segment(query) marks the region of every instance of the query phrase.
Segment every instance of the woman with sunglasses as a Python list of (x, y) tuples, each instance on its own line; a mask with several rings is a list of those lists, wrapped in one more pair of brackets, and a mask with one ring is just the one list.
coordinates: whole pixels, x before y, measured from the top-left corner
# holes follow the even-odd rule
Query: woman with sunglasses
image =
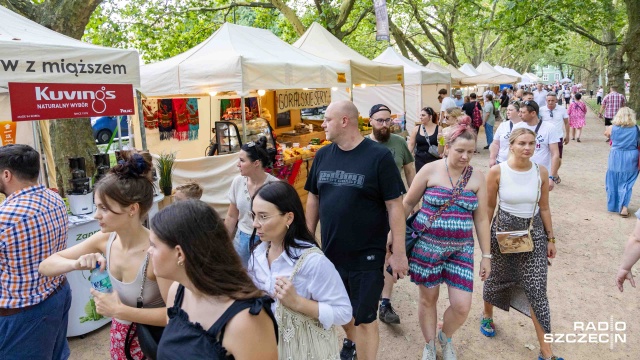
[[(252, 205), (253, 222), (261, 241), (253, 250), (247, 271), (257, 287), (267, 293), (277, 301), (272, 306), (273, 312), (277, 314), (276, 308), (282, 306), (317, 320), (326, 330), (336, 325), (343, 325), (351, 322), (352, 308), (348, 295), (338, 272), (329, 259), (321, 252), (313, 234), (308, 229), (302, 204), (296, 191), (291, 185), (285, 182), (275, 182), (263, 185), (255, 194)], [(289, 330), (281, 325), (279, 329), (281, 341), (293, 342), (302, 341), (301, 329), (294, 328), (294, 335), (287, 335)], [(306, 357), (307, 354), (287, 354), (281, 348), (280, 359)], [(336, 337), (330, 358), (339, 358), (339, 343)], [(298, 345), (286, 345), (287, 349), (303, 347), (310, 344), (302, 343)], [(292, 274), (298, 269), (292, 281)], [(252, 240), (252, 246), (257, 243)]]
[(438, 134), (439, 130), (438, 121), (438, 116), (431, 107), (424, 107), (420, 113), (420, 123), (415, 126), (411, 133), (408, 144), (409, 150), (414, 153), (416, 170), (417, 173), (425, 164), (441, 159), (438, 150)]
[(239, 154), (238, 168), (241, 174), (234, 179), (228, 194), (230, 205), (224, 221), (226, 229), (233, 240), (234, 246), (240, 257), (243, 265), (246, 268), (251, 253), (249, 245), (249, 240), (253, 231), (252, 220), (250, 215), (251, 209), (251, 199), (257, 190), (262, 185), (280, 180), (265, 171), (266, 167), (273, 162), (273, 157), (267, 150), (266, 145), (267, 141), (266, 137), (261, 137), (256, 143), (252, 142), (243, 145)]
[(493, 141), (490, 147), (490, 157), (489, 166), (491, 167), (506, 161), (509, 153), (509, 138), (515, 124), (519, 123), (523, 120), (519, 117), (520, 102), (516, 101), (512, 101), (507, 107), (506, 114), (508, 121), (502, 122), (495, 132)]

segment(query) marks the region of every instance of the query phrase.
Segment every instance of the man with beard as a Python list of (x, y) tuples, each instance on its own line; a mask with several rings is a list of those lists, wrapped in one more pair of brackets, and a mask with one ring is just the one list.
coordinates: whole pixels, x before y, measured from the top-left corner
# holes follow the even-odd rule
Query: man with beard
[(66, 248), (67, 242), (68, 220), (65, 204), (59, 195), (39, 184), (40, 156), (31, 146), (14, 144), (0, 147), (0, 192), (7, 197), (0, 207), (0, 308), (0, 359), (68, 359), (70, 354), (67, 339), (68, 312), (71, 304), (71, 289), (64, 276), (48, 277), (41, 275), (38, 271), (39, 264), (49, 256)]
[[(410, 187), (416, 173), (414, 163), (414, 158), (408, 148), (406, 141), (400, 136), (391, 133), (390, 126), (392, 122), (390, 109), (385, 105), (379, 104), (373, 106), (369, 112), (370, 124), (373, 129), (372, 133), (369, 138), (385, 146), (392, 154), (396, 165), (399, 171), (404, 171), (407, 184), (407, 188)], [(400, 324), (400, 319), (391, 305), (391, 298), (394, 281), (393, 277), (385, 271), (384, 286), (381, 297), (381, 302), (378, 315), (381, 321), (388, 324)]]

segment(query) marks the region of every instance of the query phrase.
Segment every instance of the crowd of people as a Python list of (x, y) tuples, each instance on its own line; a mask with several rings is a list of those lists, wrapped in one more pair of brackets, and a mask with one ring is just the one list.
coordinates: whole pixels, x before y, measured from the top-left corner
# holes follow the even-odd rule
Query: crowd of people
[[(539, 342), (539, 360), (561, 360), (543, 338), (552, 331), (547, 288), (548, 261), (558, 255), (548, 196), (560, 181), (563, 147), (580, 138), (587, 110), (580, 93), (570, 94), (566, 110), (558, 101), (566, 95), (539, 87), (534, 91), (504, 90), (495, 106), (493, 93), (483, 93), (484, 107), (472, 92), (466, 102), (456, 90), (453, 99), (441, 91), (443, 108), (438, 112), (429, 106), (421, 110), (420, 121), (408, 135), (408, 141), (391, 132), (392, 110), (384, 104), (373, 105), (368, 116), (373, 132), (365, 138), (358, 129), (358, 109), (349, 101), (332, 102), (327, 108), (322, 126), (331, 144), (318, 150), (308, 175), (306, 212), (294, 188), (266, 172), (275, 155), (267, 149), (265, 138), (245, 144), (239, 154), (239, 175), (234, 179), (228, 194), (230, 205), (225, 219), (199, 199), (203, 189), (194, 182), (177, 188), (176, 202), (159, 211), (149, 222), (150, 230), (143, 225), (153, 200), (152, 164), (136, 150), (123, 153), (123, 159), (95, 187), (96, 218), (102, 230), (76, 246), (66, 248), (67, 220), (65, 205), (58, 195), (38, 184), (39, 154), (26, 144), (0, 147), (0, 191), (8, 197), (0, 207), (3, 220), (2, 245), (9, 259), (0, 261), (0, 331), (5, 335), (0, 350), (5, 359), (65, 359), (70, 356), (65, 333), (72, 294), (63, 274), (74, 270), (106, 270), (114, 290), (108, 294), (91, 289), (98, 314), (113, 318), (110, 333), (111, 359), (178, 358), (249, 359), (305, 359), (310, 353), (324, 359), (376, 359), (380, 342), (378, 321), (399, 325), (401, 317), (392, 306), (393, 285), (406, 276), (419, 288), (418, 317), (424, 341), (422, 360), (435, 360), (439, 343), (444, 360), (456, 360), (455, 333), (468, 319), (474, 287), (474, 268), (483, 283), (484, 310), (478, 325), (481, 335), (495, 337), (494, 307), (507, 311), (513, 308), (531, 318)], [(627, 217), (631, 191), (638, 174), (638, 130), (634, 113), (612, 88), (601, 106), (611, 123), (604, 132), (612, 146), (606, 178), (608, 209)], [(640, 258), (640, 210), (637, 226), (628, 243), (616, 281), (621, 292), (625, 281), (636, 287), (630, 269)], [(485, 127), (490, 170), (487, 175), (471, 166), (481, 125)], [(146, 333), (157, 327), (161, 333), (154, 356), (148, 355)], [(447, 284), (448, 303), (439, 325), (437, 306), (442, 283)], [(482, 259), (474, 265), (474, 228)], [(342, 326), (346, 335), (340, 348), (337, 326)], [(494, 134), (495, 117), (503, 119)], [(314, 236), (320, 223), (320, 243)]]

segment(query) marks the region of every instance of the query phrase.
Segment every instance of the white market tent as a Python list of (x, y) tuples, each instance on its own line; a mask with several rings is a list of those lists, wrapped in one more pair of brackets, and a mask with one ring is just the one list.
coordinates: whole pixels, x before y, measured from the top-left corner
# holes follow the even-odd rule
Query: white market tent
[(472, 76), (476, 76), (481, 74), (477, 69), (473, 67), (474, 66), (468, 63), (464, 63), (459, 69), (460, 71), (470, 77)]
[(247, 95), (250, 90), (269, 89), (330, 88), (339, 84), (338, 73), (346, 75), (346, 82), (349, 83), (348, 67), (343, 64), (326, 60), (292, 47), (267, 30), (226, 23), (202, 43), (183, 53), (166, 60), (142, 66), (142, 92), (148, 96), (163, 96), (205, 94), (212, 92), (233, 91)]
[[(354, 103), (362, 116), (368, 117), (369, 108), (377, 102), (366, 102), (368, 94), (375, 92), (370, 85), (386, 85), (403, 84), (404, 74), (404, 66), (384, 64), (370, 60), (347, 46), (319, 24), (314, 22), (300, 38), (295, 42), (293, 46), (320, 57), (345, 64), (350, 68), (350, 81), (346, 85), (352, 88), (351, 97), (342, 84), (337, 91), (332, 91), (332, 101), (353, 99)], [(386, 102), (402, 103), (403, 93), (401, 85), (393, 93), (388, 95), (394, 98), (387, 98)], [(404, 107), (396, 109), (390, 108), (395, 113), (404, 113)]]
[(533, 82), (535, 83), (540, 81), (540, 79), (537, 75), (530, 73), (524, 73), (523, 75), (527, 77)]
[[(11, 120), (8, 91), (8, 82), (74, 83), (103, 84), (132, 84), (134, 88), (140, 86), (139, 57), (136, 50), (115, 49), (98, 46), (83, 42), (58, 33), (0, 6), (0, 66), (0, 120)], [(88, 65), (109, 64), (112, 71), (89, 72)]]
[[(116, 49), (97, 46), (74, 39), (51, 30), (5, 8), (0, 5), (0, 70), (0, 121), (11, 120), (10, 96), (8, 89), (8, 82), (40, 83), (120, 84), (132, 84), (135, 89), (140, 86), (139, 57), (136, 50)], [(48, 121), (43, 120), (40, 127), (36, 121), (21, 121), (16, 124), (16, 142), (29, 145), (45, 153), (49, 183), (55, 185), (55, 169), (51, 152), (48, 128)], [(40, 149), (36, 141), (37, 136), (41, 138), (44, 149)], [(104, 71), (106, 63), (109, 65), (109, 71)], [(98, 63), (103, 71), (96, 71)]]
[[(489, 64), (485, 62), (481, 62), (476, 70), (480, 75), (472, 76), (462, 81), (463, 84), (486, 84), (490, 85), (507, 84), (514, 84), (520, 82), (520, 77), (518, 76), (504, 74), (498, 71)], [(472, 66), (466, 63), (463, 67), (467, 65)]]
[[(419, 65), (396, 52), (392, 47), (388, 47), (385, 51), (372, 61), (388, 64), (399, 65), (404, 66), (405, 94), (406, 126), (409, 131), (413, 128), (414, 124), (419, 121), (420, 110), (427, 105), (436, 108), (438, 92), (440, 88), (450, 88), (451, 80), (450, 74), (431, 70)], [(368, 89), (376, 92), (376, 97), (371, 96), (366, 102), (370, 104), (373, 103), (384, 103), (390, 99), (388, 88), (393, 87), (397, 87), (400, 85), (391, 85), (389, 86), (380, 86)], [(393, 109), (398, 108), (397, 104), (389, 103), (388, 105)]]
[(451, 83), (453, 86), (458, 85), (460, 84), (460, 80), (464, 77), (466, 77), (467, 76), (462, 73), (460, 73), (456, 68), (456, 72), (452, 72), (446, 67), (434, 62), (431, 62), (425, 66), (428, 69), (447, 74), (451, 77)]

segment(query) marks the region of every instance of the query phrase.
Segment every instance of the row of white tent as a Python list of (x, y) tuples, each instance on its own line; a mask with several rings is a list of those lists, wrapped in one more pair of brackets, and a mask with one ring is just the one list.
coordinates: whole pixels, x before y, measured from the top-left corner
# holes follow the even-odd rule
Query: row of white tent
[[(435, 63), (421, 66), (403, 56), (390, 47), (374, 60), (370, 60), (347, 46), (317, 23), (312, 24), (304, 35), (291, 46), (267, 30), (230, 24), (225, 24), (207, 39), (190, 50), (166, 60), (139, 67), (137, 52), (133, 50), (111, 49), (84, 43), (49, 30), (0, 6), (0, 14), (4, 21), (0, 25), (0, 93), (0, 118), (10, 119), (7, 89), (7, 82), (24, 82), (132, 84), (148, 97), (163, 98), (185, 96), (207, 96), (212, 93), (233, 92), (242, 97), (250, 96), (260, 89), (273, 90), (311, 88), (327, 88), (338, 89), (332, 93), (332, 99), (351, 98), (364, 116), (368, 115), (368, 109), (375, 103), (385, 102), (397, 113), (406, 112), (409, 126), (417, 121), (420, 107), (431, 106), (438, 110), (437, 89), (455, 86), (514, 84), (526, 80), (534, 80), (513, 70), (482, 63), (476, 68), (467, 63), (458, 69), (450, 65), (445, 67)], [(62, 62), (66, 64), (95, 63), (126, 65), (127, 72), (118, 76), (92, 73), (46, 72), (44, 63)], [(9, 60), (17, 64), (16, 68), (10, 71)], [(35, 61), (36, 74), (29, 71)]]

